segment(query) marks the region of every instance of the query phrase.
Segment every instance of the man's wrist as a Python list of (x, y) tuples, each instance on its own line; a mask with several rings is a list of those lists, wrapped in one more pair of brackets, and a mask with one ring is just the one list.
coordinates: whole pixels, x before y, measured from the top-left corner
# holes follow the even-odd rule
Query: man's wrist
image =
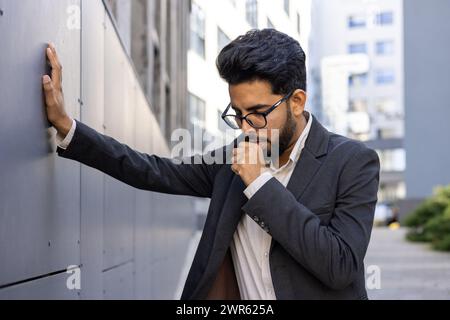
[(73, 124), (73, 119), (72, 119), (69, 117), (65, 117), (65, 118), (56, 124), (54, 125), (57, 131), (58, 135), (59, 135), (62, 137), (66, 137), (68, 134)]
[(262, 173), (262, 174), (250, 184), (247, 187), (244, 191), (244, 193), (247, 197), (249, 199), (268, 181), (273, 178), (273, 175), (268, 170), (263, 172)]

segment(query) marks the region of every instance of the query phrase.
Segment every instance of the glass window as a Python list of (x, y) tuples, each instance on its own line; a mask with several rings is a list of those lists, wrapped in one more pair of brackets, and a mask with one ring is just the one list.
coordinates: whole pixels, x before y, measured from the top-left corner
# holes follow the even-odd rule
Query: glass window
[(352, 29), (355, 28), (364, 28), (366, 25), (366, 17), (363, 15), (352, 15), (348, 17), (348, 28)]
[(353, 43), (348, 45), (348, 53), (350, 54), (367, 53), (367, 47), (366, 43)]
[(376, 44), (376, 54), (379, 55), (392, 55), (394, 52), (394, 42), (390, 40), (386, 41), (377, 41)]
[[(206, 109), (206, 102), (200, 98), (192, 94), (189, 94), (189, 110), (190, 128), (192, 141), (194, 148), (193, 152), (201, 153), (205, 147)], [(200, 134), (201, 142), (201, 146), (196, 144), (195, 139), (199, 138)]]
[(393, 23), (393, 12), (391, 11), (387, 11), (385, 12), (381, 12), (376, 15), (375, 20), (375, 24), (378, 25), (382, 26), (387, 25), (392, 25)]
[(390, 84), (394, 83), (395, 79), (395, 74), (394, 70), (390, 69), (385, 69), (383, 70), (377, 70), (375, 73), (375, 80), (376, 84), (382, 85), (385, 84)]
[(301, 17), (300, 13), (297, 13), (297, 30), (298, 34), (301, 34)]
[(223, 29), (218, 28), (218, 50), (219, 52), (227, 45), (231, 42), (231, 39), (221, 30)]
[(206, 105), (205, 101), (201, 99), (194, 95), (190, 94), (189, 97), (190, 118), (191, 126), (192, 128), (197, 127), (204, 128), (205, 124), (206, 110)]
[(405, 151), (404, 149), (392, 149), (390, 150), (379, 150), (378, 153), (380, 158), (381, 170), (384, 171), (404, 171), (406, 166), (406, 162)]
[(230, 128), (225, 122), (222, 118), (222, 111), (218, 110), (218, 128), (221, 132), (225, 133), (228, 131), (226, 130), (230, 130)]
[(368, 111), (368, 105), (367, 100), (363, 99), (351, 99), (349, 105), (349, 112), (363, 112), (367, 113)]
[(267, 28), (272, 29), (276, 29), (274, 25), (270, 19), (268, 17), (267, 20)]
[(284, 0), (284, 10), (289, 17), (290, 14), (290, 0)]
[(190, 46), (192, 50), (204, 58), (205, 56), (205, 16), (203, 11), (196, 3), (192, 3), (191, 22), (191, 36), (190, 40), (191, 40)]
[(246, 0), (246, 19), (252, 28), (257, 28), (258, 26), (258, 4), (257, 0)]
[(366, 72), (365, 74), (355, 75), (351, 75), (349, 78), (349, 86), (354, 87), (364, 86), (367, 85), (368, 81), (368, 75)]

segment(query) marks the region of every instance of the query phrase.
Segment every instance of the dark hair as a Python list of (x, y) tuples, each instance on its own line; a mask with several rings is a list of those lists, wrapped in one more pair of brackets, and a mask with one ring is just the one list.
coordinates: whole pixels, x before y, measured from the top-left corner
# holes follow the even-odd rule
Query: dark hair
[(301, 89), (306, 91), (306, 79), (305, 54), (298, 41), (285, 34), (273, 29), (265, 29), (263, 30), (253, 30), (239, 37), (228, 45), (220, 52), (216, 64), (220, 75), (229, 85), (234, 85), (253, 80), (267, 80), (272, 86), (272, 92), (275, 94), (287, 94), (296, 89)]

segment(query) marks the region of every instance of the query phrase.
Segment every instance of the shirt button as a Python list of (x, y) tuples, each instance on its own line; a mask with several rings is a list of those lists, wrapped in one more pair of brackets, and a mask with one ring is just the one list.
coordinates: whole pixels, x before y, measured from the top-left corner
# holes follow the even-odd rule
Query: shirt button
[(253, 219), (255, 222), (259, 222), (260, 221), (258, 216), (254, 216)]
[(269, 256), (268, 252), (265, 252), (264, 255), (266, 258)]

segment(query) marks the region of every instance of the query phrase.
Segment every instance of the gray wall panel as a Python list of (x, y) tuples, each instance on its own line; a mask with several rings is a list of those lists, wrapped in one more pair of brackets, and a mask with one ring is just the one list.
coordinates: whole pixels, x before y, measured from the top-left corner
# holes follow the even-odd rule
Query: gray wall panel
[[(128, 119), (134, 119), (134, 104), (130, 99), (130, 79), (127, 68), (128, 62), (110, 21), (106, 21), (105, 34), (105, 105), (104, 109), (105, 117), (105, 134), (112, 136), (121, 142), (133, 147), (133, 127)], [(135, 190), (110, 177), (105, 177), (105, 184), (104, 240), (104, 270), (133, 259), (133, 239)]]
[(53, 300), (57, 299), (70, 300), (76, 300), (80, 299), (79, 290), (69, 290), (67, 287), (67, 281), (70, 275), (66, 273), (61, 273), (56, 275), (51, 276), (29, 282), (0, 290), (0, 300), (14, 299), (23, 300)]
[[(51, 299), (128, 298), (149, 299), (173, 298), (186, 256), (186, 250), (196, 226), (196, 221), (192, 198), (171, 196), (137, 190), (97, 171), (56, 155), (55, 129), (48, 128), (43, 109), (41, 77), (45, 72), (44, 48), (49, 40), (55, 42), (64, 67), (64, 92), (68, 113), (101, 133), (105, 133), (139, 151), (169, 157), (169, 151), (159, 126), (153, 115), (102, 1), (98, 0), (0, 0), (0, 7), (4, 13), (0, 18), (0, 38), (5, 45), (0, 53), (0, 109), (5, 116), (0, 118), (0, 254), (0, 286), (7, 286), (0, 290), (0, 299), (31, 298)], [(68, 275), (64, 271), (68, 265), (81, 265), (81, 292), (70, 291), (65, 286)], [(70, 5), (80, 5), (82, 13), (81, 30), (67, 28)], [(13, 88), (27, 88), (19, 93)]]
[[(134, 260), (135, 276), (135, 294), (138, 299), (151, 299), (151, 290), (152, 280), (150, 274), (151, 252), (151, 215), (153, 210), (153, 205), (154, 201), (151, 193), (145, 191), (137, 190), (136, 194), (134, 246), (135, 252)], [(150, 126), (151, 122), (151, 115), (148, 110), (148, 106), (144, 96), (139, 90), (136, 90), (136, 97), (135, 104), (136, 108), (135, 129), (135, 145), (136, 149), (142, 152), (149, 153), (152, 151), (151, 136), (154, 129)]]
[[(82, 165), (81, 172), (81, 262), (83, 266), (83, 284), (81, 293), (83, 299), (101, 299), (103, 295), (103, 283), (102, 279), (103, 261), (103, 223), (104, 201), (104, 175), (100, 172)], [(106, 15), (102, 1), (83, 0), (82, 5), (82, 55), (82, 97), (83, 105), (81, 109), (81, 121), (100, 132), (104, 133), (104, 73), (104, 24)]]
[(66, 90), (66, 101), (69, 113), (77, 117), (79, 113), (78, 99), (80, 92), (79, 64), (80, 58), (80, 30), (68, 30), (67, 25), (67, 8), (71, 5), (79, 5), (79, 0), (43, 1), (24, 0), (17, 6), (17, 1), (1, 0), (0, 5), (4, 14), (0, 17), (0, 38), (3, 43), (0, 56), (0, 91), (2, 115), (0, 129), (0, 161), (2, 168), (0, 175), (0, 285), (3, 285), (64, 269), (73, 264), (79, 264), (79, 243), (80, 165), (70, 161), (56, 160), (54, 155), (55, 147), (55, 129), (48, 129), (42, 103), (41, 79), (46, 70), (45, 61), (45, 48), (47, 42), (52, 41), (65, 49), (60, 51), (60, 57), (65, 69), (64, 85)]
[(133, 263), (127, 263), (107, 271), (103, 273), (104, 293), (104, 298), (109, 300), (114, 299), (134, 299), (133, 270)]
[(405, 127), (406, 171), (407, 197), (420, 199), (430, 195), (436, 185), (446, 185), (450, 183), (450, 153), (449, 149), (450, 129), (449, 123), (450, 115), (449, 103), (450, 99), (449, 85), (450, 81), (450, 43), (449, 39), (450, 31), (450, 1), (446, 0), (425, 1), (419, 0), (404, 0), (404, 13), (405, 35), (404, 39), (405, 65)]

